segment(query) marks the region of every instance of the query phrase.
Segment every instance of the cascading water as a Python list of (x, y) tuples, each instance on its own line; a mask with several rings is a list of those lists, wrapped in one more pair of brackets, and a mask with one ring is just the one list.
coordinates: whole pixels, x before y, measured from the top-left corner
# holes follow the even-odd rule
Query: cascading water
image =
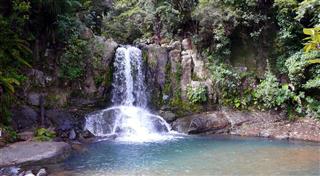
[(143, 142), (148, 141), (152, 141), (167, 138), (163, 134), (170, 131), (170, 127), (162, 117), (152, 114), (147, 111), (147, 92), (145, 84), (145, 78), (143, 70), (142, 52), (138, 48), (130, 46), (126, 46), (117, 48), (114, 64), (115, 71), (113, 77), (113, 84), (112, 99), (113, 107), (94, 113), (87, 115), (85, 128), (87, 129), (96, 136), (103, 136), (116, 135), (118, 140)]

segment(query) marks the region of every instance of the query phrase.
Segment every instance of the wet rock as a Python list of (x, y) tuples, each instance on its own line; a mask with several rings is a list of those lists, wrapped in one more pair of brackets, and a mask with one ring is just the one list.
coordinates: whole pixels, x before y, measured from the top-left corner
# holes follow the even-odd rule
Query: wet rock
[(114, 109), (116, 110), (102, 111), (104, 110), (100, 111), (93, 112), (85, 116), (86, 121), (85, 130), (91, 131), (89, 132), (92, 134), (98, 136), (105, 134), (109, 134), (112, 133), (116, 119), (116, 114), (120, 112), (119, 111), (118, 109)]
[(159, 114), (162, 118), (163, 117), (164, 120), (169, 123), (174, 122), (172, 121), (176, 120), (177, 116), (176, 118), (176, 114), (172, 113), (174, 112), (168, 111), (160, 111)]
[(80, 133), (82, 134), (80, 134), (82, 138), (92, 138), (95, 136), (88, 130), (84, 130), (84, 131)]
[(52, 126), (56, 127), (56, 130), (68, 131), (72, 129), (75, 125), (75, 121), (73, 116), (71, 113), (61, 110), (55, 109), (50, 110), (46, 111), (45, 115), (47, 119), (52, 125)]
[(0, 167), (3, 167), (17, 165), (33, 165), (48, 164), (55, 163), (64, 159), (69, 156), (70, 150), (71, 152), (71, 148), (68, 143), (60, 142), (19, 142), (10, 145), (7, 147), (0, 149)]
[(168, 132), (168, 128), (167, 127), (163, 121), (157, 118), (156, 118), (152, 120), (152, 124), (154, 125), (154, 129), (159, 133), (161, 133)]
[(37, 112), (32, 108), (24, 105), (25, 106), (18, 107), (12, 110), (13, 112), (12, 118), (12, 122), (11, 122), (14, 129), (21, 131), (32, 128), (36, 127), (39, 120), (39, 116)]
[(47, 176), (47, 172), (46, 169), (42, 168), (43, 169), (40, 169), (36, 175), (37, 176)]
[(30, 171), (26, 171), (24, 174), (24, 176), (36, 176), (31, 172), (33, 171), (28, 170)]
[(189, 126), (188, 133), (194, 134), (201, 133), (218, 133), (227, 132), (229, 129), (230, 125), (229, 121), (220, 113), (218, 112), (216, 113), (202, 114), (192, 119)]
[(294, 121), (289, 121), (282, 116), (280, 112), (262, 112), (258, 111), (254, 112), (245, 112), (223, 109), (224, 110), (204, 113), (185, 117), (181, 117), (173, 122), (172, 125), (173, 130), (184, 133), (222, 133), (243, 136), (250, 136), (283, 139), (296, 139), (308, 141), (320, 142), (320, 122), (311, 118), (305, 118)]
[(195, 116), (190, 116), (186, 117), (181, 117), (176, 120), (175, 121), (171, 123), (172, 130), (176, 131), (180, 133), (188, 133), (189, 127), (192, 120)]
[(69, 139), (71, 140), (75, 140), (76, 138), (76, 134), (74, 130), (75, 129), (71, 129), (69, 133)]

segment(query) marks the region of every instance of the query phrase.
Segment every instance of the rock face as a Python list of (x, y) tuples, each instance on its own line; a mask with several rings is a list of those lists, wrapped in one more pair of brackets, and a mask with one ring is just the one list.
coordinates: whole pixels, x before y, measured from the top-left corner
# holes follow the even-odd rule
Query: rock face
[(213, 134), (220, 133), (225, 133), (229, 131), (231, 125), (227, 118), (220, 112), (207, 112), (209, 113), (204, 113), (181, 118), (178, 119), (172, 123), (172, 129), (179, 132), (184, 133), (194, 134), (205, 133), (209, 134), (215, 133)]
[(49, 164), (58, 162), (67, 158), (70, 154), (71, 148), (68, 143), (60, 142), (18, 142), (20, 143), (15, 143), (7, 147), (0, 149), (0, 167), (3, 167), (17, 165), (30, 165)]
[(149, 78), (151, 78), (152, 82), (153, 82), (160, 86), (160, 89), (163, 89), (165, 82), (166, 71), (166, 67), (168, 59), (168, 54), (166, 48), (160, 47), (159, 45), (155, 45), (154, 44), (147, 46), (147, 52), (149, 71)]
[(85, 118), (78, 118), (74, 117), (74, 115), (66, 111), (57, 109), (51, 109), (53, 110), (48, 110), (45, 115), (47, 119), (51, 126), (55, 127), (55, 130), (59, 136), (64, 138), (75, 139), (77, 135), (76, 132), (78, 132), (82, 131), (82, 127), (84, 123)]
[(32, 128), (36, 126), (39, 120), (39, 116), (37, 111), (30, 107), (25, 105), (14, 109), (13, 108), (12, 125), (14, 128), (15, 129), (22, 131), (26, 129)]
[(173, 130), (183, 133), (194, 134), (218, 134), (220, 133), (236, 135), (245, 136), (266, 137), (282, 139), (297, 139), (309, 141), (313, 141), (320, 142), (320, 122), (316, 120), (308, 118), (296, 120), (295, 122), (291, 122), (282, 118), (278, 113), (264, 112), (244, 112), (228, 110), (224, 110), (220, 111), (216, 111), (203, 113), (185, 117), (179, 118), (172, 123)]

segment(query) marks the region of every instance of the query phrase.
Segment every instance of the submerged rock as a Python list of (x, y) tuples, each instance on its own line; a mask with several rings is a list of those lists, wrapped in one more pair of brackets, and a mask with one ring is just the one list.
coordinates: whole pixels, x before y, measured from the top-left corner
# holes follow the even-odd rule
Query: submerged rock
[(48, 164), (55, 163), (61, 161), (65, 159), (69, 156), (71, 149), (70, 145), (64, 142), (19, 142), (10, 145), (7, 147), (0, 149), (0, 167), (4, 167), (16, 165), (31, 165)]

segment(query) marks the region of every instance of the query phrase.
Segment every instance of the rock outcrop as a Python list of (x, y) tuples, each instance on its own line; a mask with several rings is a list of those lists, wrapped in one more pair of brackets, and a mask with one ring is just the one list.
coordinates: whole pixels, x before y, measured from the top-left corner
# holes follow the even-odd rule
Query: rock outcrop
[(224, 110), (220, 111), (213, 111), (179, 118), (172, 123), (173, 130), (183, 133), (194, 134), (229, 134), (243, 136), (268, 137), (282, 139), (296, 139), (310, 141), (320, 142), (320, 122), (314, 119), (306, 118), (297, 120), (293, 122), (284, 119), (282, 116), (275, 112), (244, 112), (228, 110)]
[(22, 166), (29, 165), (52, 164), (63, 160), (67, 158), (71, 152), (71, 148), (69, 144), (62, 142), (19, 142), (10, 145), (7, 147), (0, 149), (0, 167), (4, 167), (16, 165)]

